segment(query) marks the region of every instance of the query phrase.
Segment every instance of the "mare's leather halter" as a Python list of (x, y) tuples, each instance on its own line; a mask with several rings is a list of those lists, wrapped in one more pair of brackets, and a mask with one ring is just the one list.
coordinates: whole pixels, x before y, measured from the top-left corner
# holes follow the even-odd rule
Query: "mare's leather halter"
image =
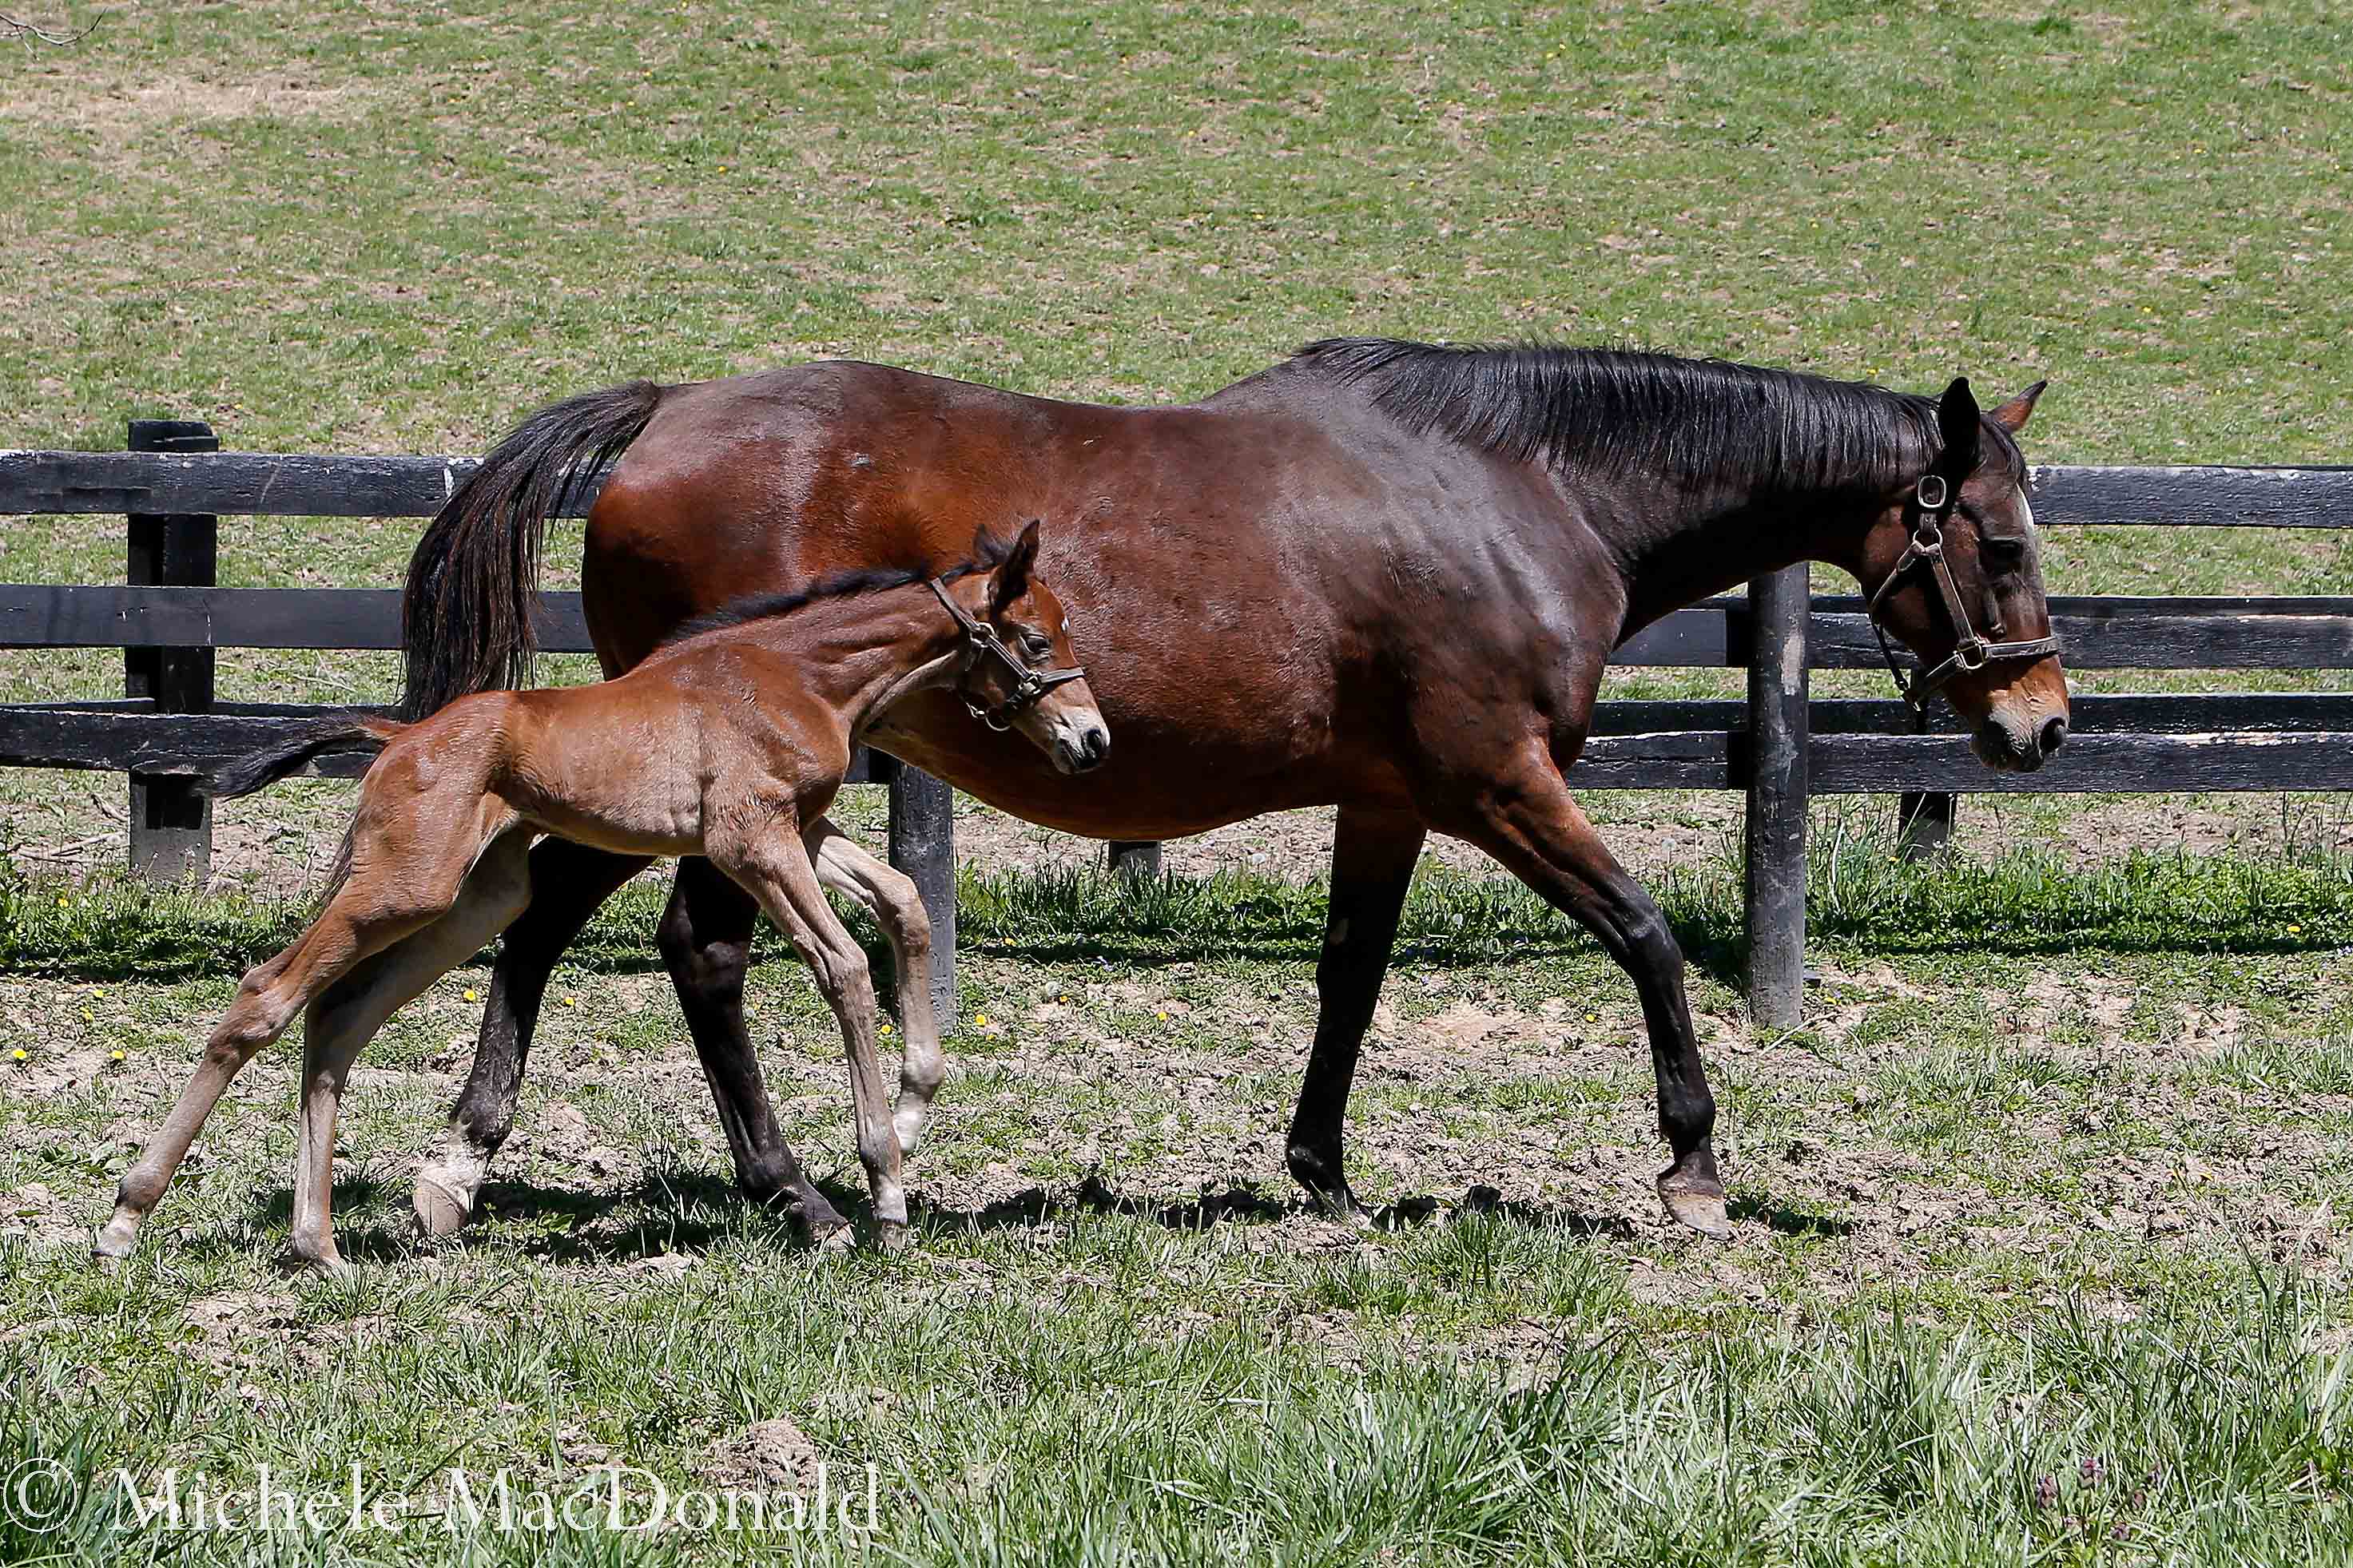
[[(1040, 701), (1051, 689), (1084, 677), (1082, 666), (1034, 670), (1007, 647), (991, 626), (968, 615), (948, 594), (944, 578), (929, 579), (929, 585), (962, 631), (957, 668), (957, 692), (971, 714), (997, 731), (1008, 731), (1014, 719)], [(976, 700), (965, 687), (982, 662), (994, 660), (1010, 679), (1012, 688), (1004, 700), (992, 707)]]
[[(2037, 658), (2061, 651), (2061, 641), (2055, 635), (2031, 640), (1997, 641), (1977, 634), (1944, 552), (1942, 530), (1958, 501), (1954, 489), (1942, 475), (1931, 473), (1919, 479), (1912, 500), (1917, 509), (1907, 549), (1869, 599), (1867, 612), (1900, 696), (1915, 710), (1924, 710), (1927, 700), (1957, 676), (1978, 670), (1991, 661)], [(1934, 668), (1917, 673), (1908, 684), (1878, 615), (1883, 602), (1925, 563), (1932, 571), (1957, 639), (1952, 654)], [(1989, 627), (1994, 638), (2001, 638), (2006, 629), (1998, 616)]]

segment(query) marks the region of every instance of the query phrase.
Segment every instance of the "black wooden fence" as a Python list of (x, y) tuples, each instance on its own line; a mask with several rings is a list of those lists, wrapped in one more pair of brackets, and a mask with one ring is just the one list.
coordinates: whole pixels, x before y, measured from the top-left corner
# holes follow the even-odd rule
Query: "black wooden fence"
[[(1934, 841), (1957, 791), (2353, 790), (2353, 695), (2210, 693), (2078, 697), (2067, 746), (2037, 774), (1997, 774), (1978, 765), (1957, 731), (1922, 730), (1895, 700), (1809, 700), (1808, 670), (1876, 668), (1879, 649), (1858, 599), (1810, 596), (1802, 567), (1752, 583), (1748, 597), (1719, 599), (1672, 615), (1628, 641), (1613, 660), (1622, 666), (1748, 668), (1747, 700), (1611, 700), (1598, 706), (1593, 737), (1570, 780), (1578, 788), (1718, 788), (1747, 791), (1749, 997), (1760, 1022), (1794, 1023), (1802, 986), (1805, 807), (1817, 793), (1899, 793), (1916, 837)], [(209, 808), (193, 781), (215, 765), (307, 721), (315, 707), (215, 701), (212, 651), (220, 647), (394, 649), (399, 643), (397, 592), (353, 589), (225, 589), (215, 586), (218, 517), (248, 514), (372, 518), (432, 516), (472, 467), (473, 458), (221, 453), (210, 427), (192, 421), (132, 421), (126, 452), (0, 452), (0, 514), (116, 513), (130, 519), (126, 585), (0, 584), (0, 647), (122, 647), (127, 661), (123, 700), (0, 706), (0, 763), (129, 773), (131, 863), (151, 876), (201, 874), (209, 851)], [(2052, 604), (2071, 669), (2353, 669), (2353, 598), (2058, 597)], [(2047, 467), (2035, 471), (2031, 502), (2044, 524), (2337, 527), (2353, 519), (2353, 468)], [(939, 934), (935, 990), (952, 1005), (955, 910), (951, 798), (945, 784), (881, 756), (864, 756), (854, 777), (891, 787), (890, 858), (921, 885)], [(588, 648), (576, 594), (544, 595), (542, 646), (556, 652)], [(1154, 846), (1115, 847), (1114, 862), (1148, 868)], [(314, 772), (354, 775), (362, 759), (330, 753)]]

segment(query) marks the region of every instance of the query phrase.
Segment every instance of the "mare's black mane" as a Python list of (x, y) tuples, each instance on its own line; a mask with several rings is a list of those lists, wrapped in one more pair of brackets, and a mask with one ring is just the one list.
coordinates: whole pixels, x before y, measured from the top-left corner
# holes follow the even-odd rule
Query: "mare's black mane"
[(1380, 407), (1417, 432), (1438, 432), (1518, 460), (1589, 467), (1609, 471), (1747, 483), (1772, 493), (1906, 483), (1926, 468), (1940, 446), (1936, 399), (1800, 373), (1643, 352), (1544, 345), (1445, 346), (1385, 339), (1330, 339), (1302, 347), (1293, 363), (1342, 383), (1364, 385)]

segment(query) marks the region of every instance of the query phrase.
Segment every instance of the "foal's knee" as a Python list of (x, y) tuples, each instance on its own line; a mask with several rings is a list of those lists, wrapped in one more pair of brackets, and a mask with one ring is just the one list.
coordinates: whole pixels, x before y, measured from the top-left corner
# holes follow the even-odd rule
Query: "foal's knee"
[(870, 963), (862, 949), (851, 942), (837, 946), (819, 946), (810, 955), (811, 966), (819, 987), (837, 1006), (846, 1006), (861, 1011), (871, 1011), (874, 1004)]

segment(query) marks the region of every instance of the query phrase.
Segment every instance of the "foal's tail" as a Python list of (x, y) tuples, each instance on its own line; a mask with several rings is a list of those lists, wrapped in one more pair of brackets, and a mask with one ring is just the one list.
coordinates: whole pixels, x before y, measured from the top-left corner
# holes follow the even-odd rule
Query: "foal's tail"
[(536, 412), (495, 449), (454, 493), (423, 535), (409, 565), (402, 605), (406, 678), (400, 714), (414, 721), (464, 694), (525, 684), (537, 642), (532, 616), (541, 546), (547, 519), (586, 495), (599, 472), (640, 436), (658, 407), (662, 390), (651, 382), (638, 381), (573, 397)]
[(248, 795), (297, 771), (322, 752), (332, 750), (347, 750), (375, 753), (407, 726), (389, 720), (367, 714), (349, 714), (325, 720), (290, 737), (223, 765), (206, 781), (206, 793), (216, 800)]

